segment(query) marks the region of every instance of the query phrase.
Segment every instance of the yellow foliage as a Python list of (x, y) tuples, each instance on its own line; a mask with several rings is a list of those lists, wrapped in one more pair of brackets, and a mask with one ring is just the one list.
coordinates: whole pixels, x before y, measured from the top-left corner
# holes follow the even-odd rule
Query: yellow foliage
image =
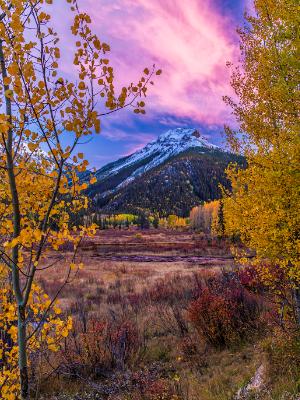
[[(245, 244), (257, 253), (253, 263), (263, 265), (266, 260), (274, 266), (280, 267), (293, 288), (300, 287), (300, 267), (299, 260), (300, 240), (299, 236), (300, 216), (299, 210), (300, 194), (300, 183), (299, 88), (299, 74), (300, 66), (297, 41), (299, 25), (299, 3), (295, 0), (255, 0), (256, 17), (247, 17), (250, 28), (240, 32), (243, 61), (242, 67), (232, 71), (232, 86), (237, 95), (238, 103), (229, 98), (224, 99), (233, 109), (241, 126), (238, 134), (228, 129), (228, 138), (234, 149), (243, 151), (247, 160), (247, 168), (242, 170), (232, 165), (227, 172), (232, 184), (233, 194), (227, 193), (224, 204), (225, 210), (226, 229), (229, 234), (238, 233)], [(262, 270), (262, 276), (270, 274), (266, 268)], [(262, 278), (266, 281), (273, 282), (269, 279)]]
[(182, 228), (187, 226), (187, 222), (186, 218), (180, 217), (172, 214), (167, 217), (169, 218), (160, 218), (159, 221), (159, 226), (167, 228), (173, 228), (171, 229), (178, 228)]
[[(13, 299), (13, 295), (9, 283), (7, 269), (4, 265), (0, 264), (0, 356), (1, 360), (0, 375), (0, 396), (2, 400), (18, 399), (20, 392), (18, 363), (17, 324), (17, 306)], [(61, 312), (56, 302), (48, 312), (51, 302), (49, 298), (39, 286), (34, 284), (29, 299), (27, 310), (28, 317), (30, 316), (27, 333), (28, 337), (27, 346), (30, 359), (39, 352), (51, 351), (57, 352), (60, 348), (60, 344), (63, 338), (67, 337), (72, 327), (72, 320), (70, 317), (65, 320), (60, 317)]]
[(168, 227), (175, 228), (181, 227), (185, 227), (186, 225), (186, 219), (181, 217), (179, 217), (175, 215), (169, 215), (167, 220), (168, 224)]
[(220, 202), (217, 200), (209, 202), (203, 204), (205, 205), (198, 206), (193, 208), (190, 213), (190, 224), (193, 229), (201, 230), (202, 232), (207, 233), (218, 234), (219, 222), (219, 212)]

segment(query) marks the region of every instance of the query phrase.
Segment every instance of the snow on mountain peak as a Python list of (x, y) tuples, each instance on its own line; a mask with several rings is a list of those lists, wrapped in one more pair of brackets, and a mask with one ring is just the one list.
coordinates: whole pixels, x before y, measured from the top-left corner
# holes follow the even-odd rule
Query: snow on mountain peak
[(160, 135), (157, 140), (158, 143), (162, 143), (166, 142), (177, 143), (178, 145), (182, 145), (186, 147), (185, 143), (192, 147), (201, 147), (216, 148), (216, 146), (208, 142), (201, 134), (197, 129), (191, 128), (176, 128), (168, 131)]
[(155, 140), (149, 143), (140, 150), (125, 158), (117, 161), (110, 166), (104, 167), (98, 171), (97, 176), (99, 180), (115, 175), (125, 168), (130, 168), (133, 172), (125, 180), (120, 183), (116, 189), (126, 185), (137, 177), (161, 164), (171, 157), (175, 156), (191, 148), (201, 148), (218, 149), (218, 147), (208, 142), (196, 128), (177, 128), (166, 131)]

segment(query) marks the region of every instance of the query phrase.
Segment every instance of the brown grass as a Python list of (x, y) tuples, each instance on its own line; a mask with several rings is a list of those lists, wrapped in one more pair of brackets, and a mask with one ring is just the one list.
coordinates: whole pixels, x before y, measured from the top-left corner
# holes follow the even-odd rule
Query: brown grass
[[(106, 289), (116, 281), (125, 282), (128, 286), (134, 285), (136, 290), (140, 290), (150, 285), (157, 279), (179, 274), (188, 275), (209, 269), (214, 270), (231, 266), (233, 263), (227, 243), (218, 242), (215, 238), (208, 247), (208, 238), (185, 231), (155, 230), (143, 231), (110, 229), (104, 231), (100, 231), (95, 238), (84, 242), (77, 257), (78, 262), (84, 262), (85, 266), (83, 270), (78, 271), (71, 281), (63, 291), (60, 297), (62, 304), (66, 306), (76, 297), (91, 295), (99, 288)], [(48, 294), (53, 297), (65, 279), (72, 252), (63, 251), (64, 260), (60, 260), (50, 269), (39, 274), (39, 279)], [(62, 254), (52, 253), (45, 264), (54, 262)]]
[[(265, 357), (258, 342), (244, 343), (235, 349), (218, 351), (207, 346), (197, 335), (188, 321), (187, 310), (192, 295), (191, 291), (199, 279), (213, 275), (224, 268), (231, 268), (233, 264), (228, 243), (186, 231), (151, 230), (147, 231), (109, 229), (99, 233), (95, 238), (84, 243), (78, 255), (78, 262), (83, 261), (85, 265), (84, 269), (73, 273), (72, 281), (66, 286), (60, 296), (61, 305), (66, 312), (71, 312), (78, 323), (75, 333), (77, 344), (83, 336), (79, 331), (83, 328), (84, 319), (88, 324), (94, 321), (108, 321), (108, 331), (100, 331), (88, 336), (87, 343), (92, 346), (96, 335), (100, 335), (97, 347), (101, 343), (101, 376), (94, 372), (80, 379), (75, 378), (67, 379), (60, 374), (55, 375), (42, 386), (48, 400), (55, 393), (73, 393), (92, 392), (93, 385), (104, 387), (112, 391), (111, 396), (104, 396), (109, 400), (172, 400), (230, 400), (240, 387), (249, 380)], [(128, 358), (121, 369), (113, 365), (115, 355), (111, 353), (111, 344), (107, 335), (118, 331), (124, 322), (128, 323), (134, 338)], [(40, 273), (39, 280), (49, 295), (54, 296), (65, 278), (71, 255), (66, 248), (62, 253), (65, 259), (46, 272)], [(147, 387), (151, 393), (154, 388), (157, 392), (154, 397), (139, 392), (139, 385)], [(66, 362), (65, 356), (59, 354), (52, 363)], [(95, 398), (80, 394), (76, 399)], [(65, 347), (72, 353), (72, 342)], [(166, 391), (176, 397), (166, 397)], [(46, 262), (53, 262), (54, 254)], [(114, 338), (118, 338), (118, 334), (113, 333)], [(71, 395), (65, 399), (75, 399)]]

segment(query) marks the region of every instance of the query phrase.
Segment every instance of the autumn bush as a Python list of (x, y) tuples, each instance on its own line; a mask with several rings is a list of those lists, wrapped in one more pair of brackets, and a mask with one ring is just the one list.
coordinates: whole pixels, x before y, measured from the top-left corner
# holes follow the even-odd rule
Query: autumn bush
[(127, 318), (119, 317), (109, 318), (109, 316), (103, 317), (86, 313), (84, 320), (77, 318), (72, 332), (65, 342), (65, 346), (62, 351), (61, 370), (62, 375), (77, 378), (98, 378), (114, 370), (123, 370), (130, 365), (131, 362), (139, 352), (140, 347), (139, 332), (136, 322)]
[(113, 366), (119, 368), (124, 369), (125, 365), (129, 362), (131, 358), (139, 348), (139, 336), (138, 328), (135, 322), (128, 320), (122, 320), (120, 321), (113, 321), (109, 323), (107, 331), (106, 341), (106, 345), (109, 351), (111, 358)]
[(265, 303), (268, 303), (268, 310), (265, 319), (272, 328), (282, 327), (280, 328), (286, 331), (294, 331), (297, 318), (297, 312), (293, 297), (294, 294), (289, 281), (290, 279), (285, 270), (278, 265), (274, 265), (265, 262), (254, 265), (245, 265), (237, 271), (238, 279), (245, 288), (251, 292), (263, 296)]
[(188, 312), (189, 318), (191, 322), (201, 337), (206, 342), (214, 347), (221, 348), (242, 342), (249, 337), (260, 328), (261, 323), (260, 316), (263, 309), (263, 305), (259, 297), (245, 289), (238, 280), (236, 275), (232, 273), (224, 273), (211, 278), (203, 284), (199, 291), (198, 298), (191, 302)]
[(93, 378), (101, 376), (101, 372), (102, 372), (110, 367), (110, 359), (105, 344), (105, 338), (107, 326), (107, 321), (100, 319), (88, 318), (86, 327), (78, 320), (74, 323), (74, 328), (66, 341), (61, 353), (61, 363), (60, 372), (63, 376), (73, 378)]

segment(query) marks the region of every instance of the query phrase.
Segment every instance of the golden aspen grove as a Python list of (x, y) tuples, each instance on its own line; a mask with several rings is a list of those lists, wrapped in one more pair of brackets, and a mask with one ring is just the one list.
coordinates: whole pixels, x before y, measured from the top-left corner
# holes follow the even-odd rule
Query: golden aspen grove
[(249, 247), (255, 250), (254, 262), (263, 280), (276, 290), (274, 268), (280, 274), (294, 294), (294, 300), (290, 304), (300, 325), (300, 270), (299, 257), (300, 243), (299, 230), (300, 222), (299, 209), (300, 189), (299, 82), (299, 9), (296, 1), (290, 0), (275, 1), (271, 0), (255, 0), (256, 16), (248, 16), (246, 28), (240, 31), (242, 58), (242, 66), (233, 70), (231, 83), (239, 102), (229, 98), (224, 99), (231, 106), (239, 124), (239, 132), (227, 130), (229, 142), (235, 150), (243, 151), (247, 161), (247, 168), (242, 170), (234, 166), (227, 171), (232, 184), (233, 194), (226, 197), (225, 204), (226, 228), (228, 233), (238, 232), (243, 242)]

